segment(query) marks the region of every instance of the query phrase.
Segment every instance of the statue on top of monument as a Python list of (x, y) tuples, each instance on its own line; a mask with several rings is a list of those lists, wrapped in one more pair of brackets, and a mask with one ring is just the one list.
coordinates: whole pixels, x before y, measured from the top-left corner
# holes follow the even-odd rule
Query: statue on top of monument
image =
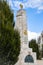
[(21, 10), (23, 7), (23, 5), (21, 3), (20, 6)]

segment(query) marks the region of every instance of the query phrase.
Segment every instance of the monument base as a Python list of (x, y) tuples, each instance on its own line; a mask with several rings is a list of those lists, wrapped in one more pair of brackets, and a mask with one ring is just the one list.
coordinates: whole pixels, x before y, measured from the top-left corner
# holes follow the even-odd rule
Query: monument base
[(22, 44), (21, 47), (22, 45), (21, 50), (18, 61), (15, 65), (28, 65), (29, 63), (32, 64), (36, 63), (36, 53), (34, 52), (32, 52), (32, 48), (28, 48), (26, 44)]

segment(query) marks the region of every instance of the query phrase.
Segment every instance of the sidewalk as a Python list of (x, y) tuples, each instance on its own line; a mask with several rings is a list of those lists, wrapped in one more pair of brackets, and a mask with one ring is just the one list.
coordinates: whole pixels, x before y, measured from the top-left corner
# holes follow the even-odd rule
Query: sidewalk
[(43, 60), (37, 60), (37, 65), (43, 65)]
[(43, 65), (43, 60), (37, 60), (36, 63), (30, 63), (26, 65)]

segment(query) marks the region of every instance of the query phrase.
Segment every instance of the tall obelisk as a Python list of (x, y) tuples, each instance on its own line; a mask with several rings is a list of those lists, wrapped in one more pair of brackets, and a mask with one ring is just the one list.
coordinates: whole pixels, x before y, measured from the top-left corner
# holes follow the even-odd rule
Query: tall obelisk
[(27, 22), (26, 17), (27, 19), (26, 15), (26, 11), (24, 10), (22, 5), (20, 4), (21, 9), (18, 11), (17, 10), (16, 21), (15, 28), (20, 32), (20, 36), (21, 44), (21, 49), (18, 62), (17, 61), (16, 65), (27, 65), (25, 62), (25, 58), (31, 51), (32, 53), (32, 48), (31, 50), (28, 46), (28, 40), (27, 27)]
[(24, 60), (24, 56), (26, 56), (26, 53), (24, 52), (28, 52), (25, 50), (28, 49), (28, 41), (27, 28), (27, 24), (26, 17), (26, 13), (24, 9), (23, 11), (23, 6), (20, 4), (21, 9), (17, 12), (16, 19), (16, 27), (15, 25), (16, 28), (20, 33), (21, 45), (21, 49), (19, 58), (20, 62), (19, 60), (20, 65), (23, 65), (21, 64)]
[(26, 13), (24, 9), (23, 11), (23, 6), (20, 4), (21, 9), (17, 12), (16, 19), (16, 29), (18, 29), (20, 33), (21, 41), (21, 43), (22, 47), (25, 43), (27, 48), (28, 43), (28, 39), (27, 30), (27, 26)]

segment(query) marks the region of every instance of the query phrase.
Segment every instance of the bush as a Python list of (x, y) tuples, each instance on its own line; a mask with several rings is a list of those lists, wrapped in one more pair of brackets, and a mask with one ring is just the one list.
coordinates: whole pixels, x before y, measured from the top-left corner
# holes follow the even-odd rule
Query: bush
[(36, 40), (32, 39), (29, 43), (29, 47), (33, 49), (33, 52), (36, 52), (37, 58), (38, 60), (39, 58), (39, 52), (38, 43), (37, 45)]

